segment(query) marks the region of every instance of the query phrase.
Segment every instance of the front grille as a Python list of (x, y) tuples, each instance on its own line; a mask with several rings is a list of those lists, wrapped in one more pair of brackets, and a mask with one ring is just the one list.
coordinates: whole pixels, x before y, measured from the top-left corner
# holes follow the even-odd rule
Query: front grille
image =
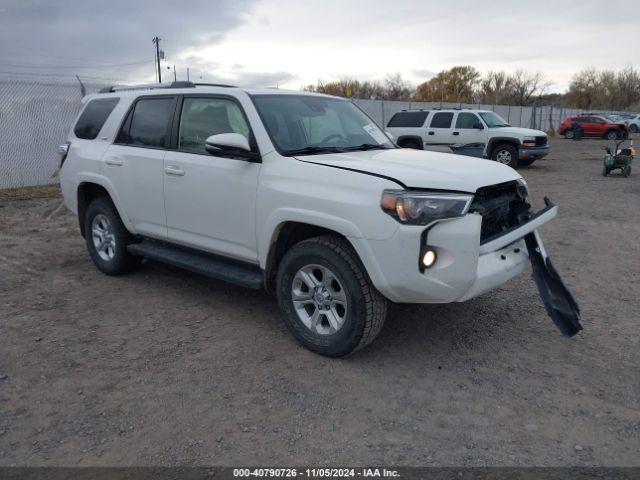
[(510, 228), (519, 224), (522, 218), (520, 214), (526, 214), (529, 210), (530, 206), (526, 203), (525, 195), (522, 190), (518, 188), (518, 183), (514, 181), (483, 187), (477, 190), (469, 210), (472, 213), (477, 213), (482, 216), (481, 235), (481, 243), (484, 243), (490, 239), (499, 235)]
[(548, 140), (547, 136), (536, 136), (535, 139), (535, 145), (539, 147), (546, 146), (548, 141)]

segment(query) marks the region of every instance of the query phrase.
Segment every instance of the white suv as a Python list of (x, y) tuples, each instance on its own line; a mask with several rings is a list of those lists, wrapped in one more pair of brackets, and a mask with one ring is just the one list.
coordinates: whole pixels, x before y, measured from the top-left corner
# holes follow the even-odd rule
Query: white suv
[(404, 110), (393, 115), (387, 125), (387, 129), (396, 139), (398, 146), (405, 148), (436, 150), (442, 147), (471, 145), (476, 148), (479, 156), (483, 156), (513, 167), (530, 165), (536, 160), (544, 157), (549, 153), (548, 136), (542, 131), (510, 126), (504, 119), (492, 111), (459, 109), (443, 110), (436, 109), (432, 110)]
[(371, 342), (383, 326), (388, 300), (395, 302), (438, 303), (469, 300), (510, 280), (531, 260), (535, 278), (547, 309), (563, 334), (573, 335), (581, 329), (578, 306), (553, 270), (536, 229), (557, 214), (552, 203), (535, 215), (528, 210), (526, 185), (514, 170), (504, 165), (461, 158), (450, 162), (449, 155), (396, 148), (381, 129), (352, 102), (330, 96), (275, 90), (253, 90), (175, 82), (170, 86), (112, 89), (88, 97), (66, 144), (62, 146), (61, 185), (66, 204), (77, 216), (92, 262), (104, 273), (115, 275), (131, 271), (146, 257), (250, 288), (265, 288), (276, 293), (285, 322), (301, 344), (323, 355), (343, 356)]

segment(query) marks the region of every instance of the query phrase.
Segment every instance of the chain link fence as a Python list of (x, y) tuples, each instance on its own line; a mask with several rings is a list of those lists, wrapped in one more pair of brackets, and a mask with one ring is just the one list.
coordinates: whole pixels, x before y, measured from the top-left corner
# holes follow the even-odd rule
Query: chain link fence
[[(78, 80), (64, 79), (4, 77), (0, 74), (0, 188), (7, 188), (51, 184), (57, 181), (53, 176), (59, 164), (57, 147), (66, 140), (69, 131), (80, 109), (83, 95), (96, 92), (107, 83), (83, 83)], [(526, 107), (503, 105), (488, 105), (366, 100), (355, 99), (354, 101), (380, 125), (385, 126), (393, 114), (403, 109), (458, 108), (477, 108), (495, 111), (512, 125), (549, 131), (551, 127), (557, 130), (561, 121), (568, 116), (579, 114), (579, 110), (545, 106)]]
[(70, 128), (80, 109), (83, 92), (87, 94), (98, 91), (104, 84), (84, 84), (76, 80), (9, 78), (0, 76), (0, 188), (7, 188), (50, 184), (57, 182), (53, 176), (60, 163), (56, 148), (66, 140)]

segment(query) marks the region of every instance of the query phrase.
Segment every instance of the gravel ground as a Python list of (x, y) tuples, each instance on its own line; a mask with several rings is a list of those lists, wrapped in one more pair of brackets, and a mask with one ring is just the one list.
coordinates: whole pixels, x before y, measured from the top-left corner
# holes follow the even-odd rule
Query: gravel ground
[(628, 178), (601, 177), (602, 140), (575, 142), (556, 140), (549, 158), (522, 170), (538, 209), (547, 194), (561, 207), (559, 217), (541, 231), (554, 262), (581, 305), (586, 330), (570, 340), (561, 337), (546, 314), (528, 273), (499, 289), (467, 303), (437, 306), (392, 306), (385, 329), (371, 346), (346, 360), (325, 359), (298, 346), (279, 318), (276, 301), (265, 293), (246, 290), (150, 262), (131, 275), (112, 279), (98, 272), (90, 262), (73, 216), (61, 208), (58, 192), (37, 190), (37, 195), (0, 193), (0, 465), (154, 465), (321, 464), (602, 466), (640, 466), (640, 353), (638, 335), (640, 296), (640, 207), (640, 167)]

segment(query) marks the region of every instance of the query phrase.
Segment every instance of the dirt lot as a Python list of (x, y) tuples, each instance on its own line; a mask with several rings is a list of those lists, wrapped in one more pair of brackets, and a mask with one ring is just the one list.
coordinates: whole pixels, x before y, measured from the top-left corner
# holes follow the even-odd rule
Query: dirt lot
[(146, 264), (134, 274), (114, 279), (97, 272), (89, 260), (75, 220), (66, 210), (56, 210), (61, 198), (47, 189), (36, 190), (34, 199), (28, 193), (0, 192), (0, 465), (232, 465), (236, 464), (547, 465), (640, 465), (640, 352), (637, 330), (640, 322), (640, 164), (630, 178), (601, 177), (602, 141), (569, 142), (554, 141), (550, 158), (522, 171), (539, 209), (546, 193), (561, 207), (559, 217), (542, 232), (555, 264), (581, 304), (586, 330), (572, 340), (562, 338), (546, 315), (528, 273), (501, 289), (467, 303), (442, 306), (392, 306), (384, 332), (372, 346), (345, 360), (328, 360), (299, 347), (281, 322), (274, 299), (262, 292), (248, 291), (157, 264)]

